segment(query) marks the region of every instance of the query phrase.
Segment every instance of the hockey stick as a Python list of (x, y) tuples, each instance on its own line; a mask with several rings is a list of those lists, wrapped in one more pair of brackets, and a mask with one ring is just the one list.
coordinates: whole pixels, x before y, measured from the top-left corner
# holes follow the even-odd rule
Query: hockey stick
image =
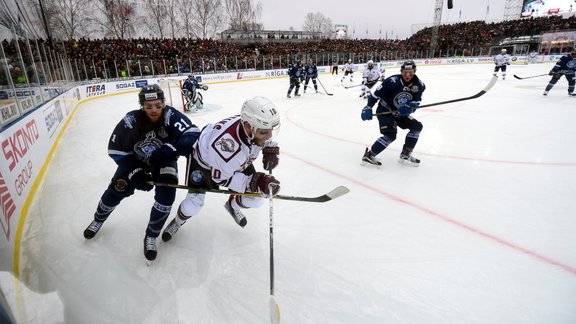
[[(497, 76), (493, 76), (488, 84), (479, 92), (472, 96), (455, 99), (439, 102), (418, 106), (417, 109), (425, 108), (435, 106), (451, 103), (475, 99), (482, 96), (483, 95), (493, 87), (496, 82), (497, 82), (498, 78)], [(374, 116), (392, 114), (391, 110), (386, 112), (383, 112), (374, 114), (371, 116)]]
[[(273, 199), (297, 201), (308, 202), (312, 202), (321, 203), (333, 200), (349, 192), (350, 191), (347, 187), (343, 186), (338, 186), (329, 192), (325, 194), (315, 197), (305, 197), (282, 195), (275, 195), (272, 197)], [(247, 193), (240, 193), (233, 191), (229, 190), (213, 189), (200, 189), (183, 185), (162, 183), (152, 182), (148, 182), (151, 184), (157, 186), (161, 186), (170, 187), (178, 189), (185, 189), (192, 193), (208, 193), (231, 194), (239, 196), (270, 198), (265, 194), (245, 192)]]
[(333, 96), (333, 93), (328, 93), (325, 88), (323, 84), (322, 83), (318, 77), (317, 79), (319, 83), (322, 87), (325, 92), (328, 96)]
[[(270, 273), (270, 298), (269, 303), (271, 323), (274, 324), (279, 324), (280, 320), (280, 310), (278, 304), (275, 299), (274, 292), (274, 265), (273, 242), (273, 196), (269, 196), (269, 237), (270, 249), (269, 253), (270, 257), (270, 263), (269, 267)], [(270, 182), (269, 187), (270, 192), (274, 191)], [(271, 176), (272, 172), (270, 169), (269, 173)]]
[(526, 79), (540, 77), (550, 75), (548, 74), (543, 74), (531, 76), (525, 77), (520, 77), (514, 74), (513, 76), (517, 79), (521, 79), (519, 80)]
[(349, 89), (350, 88), (362, 86), (362, 84), (358, 84), (356, 85), (348, 86), (344, 86), (345, 89)]

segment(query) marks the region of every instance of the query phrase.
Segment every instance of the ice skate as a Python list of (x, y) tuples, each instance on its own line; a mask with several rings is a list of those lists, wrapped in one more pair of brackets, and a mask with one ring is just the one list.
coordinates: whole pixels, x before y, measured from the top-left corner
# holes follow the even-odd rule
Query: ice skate
[(174, 218), (165, 229), (162, 234), (162, 241), (167, 242), (171, 240), (172, 238), (177, 232), (181, 226), (176, 222), (176, 218)]
[(572, 92), (569, 92), (568, 95), (571, 96), (576, 96), (576, 93)]
[(149, 261), (153, 261), (155, 260), (157, 255), (156, 242), (156, 237), (153, 237), (146, 235), (144, 239), (144, 254), (145, 258)]
[(544, 91), (543, 96), (547, 96), (548, 95), (548, 91)]
[(85, 239), (92, 239), (97, 233), (103, 224), (103, 222), (93, 220), (90, 224), (84, 231), (83, 236), (84, 234)]
[(287, 98), (291, 98), (291, 96), (289, 92), (287, 95)]
[(236, 223), (242, 227), (246, 227), (247, 221), (245, 217), (241, 211), (239, 210), (234, 209), (231, 204), (232, 200), (235, 196), (231, 195), (228, 200), (225, 204), (224, 206), (231, 216), (232, 216)]
[(374, 154), (367, 148), (366, 148), (365, 152), (362, 158), (362, 162), (361, 165), (369, 165), (379, 167), (383, 164), (377, 159), (376, 159)]
[(410, 166), (414, 167), (418, 167), (420, 163), (420, 160), (412, 156), (411, 153), (408, 153), (402, 152), (399, 159), (399, 163)]

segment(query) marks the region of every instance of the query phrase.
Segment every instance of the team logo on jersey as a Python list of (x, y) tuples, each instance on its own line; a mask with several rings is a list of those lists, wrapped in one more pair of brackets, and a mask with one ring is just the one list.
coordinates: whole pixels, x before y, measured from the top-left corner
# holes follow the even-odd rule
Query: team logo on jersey
[(398, 107), (406, 105), (407, 103), (413, 99), (412, 95), (410, 93), (406, 92), (400, 92), (394, 97), (393, 101), (395, 106)]
[(576, 60), (573, 59), (573, 60), (568, 61), (566, 64), (566, 65), (569, 69), (573, 69), (576, 68)]
[(115, 181), (114, 188), (115, 190), (119, 192), (123, 192), (126, 190), (127, 184), (126, 180), (122, 179), (118, 179)]
[(413, 92), (417, 92), (419, 91), (419, 87), (417, 85), (413, 85), (415, 86), (412, 86), (411, 91)]
[(235, 150), (235, 141), (229, 138), (223, 138), (216, 142), (217, 147), (218, 146), (219, 146), (221, 151), (229, 153), (233, 153)]
[(162, 141), (156, 138), (156, 134), (152, 131), (147, 133), (145, 139), (136, 143), (134, 146), (134, 152), (139, 159), (145, 161), (151, 156), (152, 152), (158, 148), (163, 145)]

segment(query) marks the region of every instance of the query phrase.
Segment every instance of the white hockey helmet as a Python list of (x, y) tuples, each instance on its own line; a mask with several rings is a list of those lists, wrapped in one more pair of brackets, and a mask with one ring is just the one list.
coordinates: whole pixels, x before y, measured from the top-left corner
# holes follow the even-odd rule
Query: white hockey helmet
[(367, 64), (369, 68), (370, 67), (374, 65), (374, 61), (372, 60), (368, 60)]
[(501, 51), (502, 54), (503, 52), (503, 54), (507, 52), (507, 51), (504, 47)]
[(352, 63), (352, 60), (350, 59), (348, 59), (348, 63)]
[(267, 98), (261, 96), (257, 96), (245, 101), (242, 106), (241, 113), (241, 120), (248, 123), (254, 129), (272, 129), (275, 136), (279, 129), (280, 125), (280, 115), (275, 105)]

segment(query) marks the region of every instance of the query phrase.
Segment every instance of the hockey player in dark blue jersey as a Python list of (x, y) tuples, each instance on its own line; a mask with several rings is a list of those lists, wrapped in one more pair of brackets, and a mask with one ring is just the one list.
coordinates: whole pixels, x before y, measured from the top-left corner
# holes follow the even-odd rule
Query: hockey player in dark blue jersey
[[(122, 200), (134, 194), (134, 190), (151, 191), (154, 187), (150, 182), (178, 184), (178, 171), (177, 160), (180, 155), (187, 155), (191, 153), (192, 147), (199, 137), (200, 131), (185, 115), (174, 108), (166, 105), (163, 90), (157, 85), (145, 85), (139, 93), (139, 99), (140, 109), (128, 112), (116, 126), (109, 140), (108, 154), (118, 166), (107, 188), (100, 199), (92, 223), (84, 230), (84, 237), (91, 240), (98, 232), (105, 221)], [(147, 260), (151, 261), (156, 258), (156, 239), (159, 235), (170, 213), (176, 194), (176, 189), (165, 186), (157, 186), (155, 190), (154, 203), (151, 209), (150, 216), (144, 239), (144, 254)]]
[(423, 126), (420, 122), (413, 118), (411, 115), (420, 104), (425, 87), (424, 83), (415, 75), (416, 69), (416, 64), (410, 60), (404, 62), (401, 67), (401, 74), (394, 75), (386, 79), (368, 98), (367, 104), (363, 109), (361, 115), (362, 120), (372, 120), (372, 108), (378, 101), (378, 106), (376, 110), (377, 117), (379, 124), (379, 129), (382, 136), (375, 141), (371, 148), (366, 148), (362, 161), (369, 164), (380, 166), (381, 162), (374, 157), (386, 149), (396, 138), (397, 134), (397, 127), (409, 130), (405, 140), (399, 161), (400, 163), (412, 166), (419, 166), (420, 160), (412, 157), (412, 152), (417, 142)]
[(309, 81), (312, 80), (316, 93), (318, 93), (317, 78), (318, 74), (318, 70), (316, 64), (309, 58), (307, 61), (307, 63), (304, 68), (305, 76), (305, 81), (304, 88), (303, 92), (305, 93), (307, 89)]
[(185, 107), (185, 111), (189, 111), (194, 109), (194, 110), (203, 108), (203, 99), (201, 94), (197, 93), (197, 89), (208, 90), (208, 86), (200, 83), (199, 81), (199, 77), (197, 78), (193, 75), (189, 75), (182, 85), (182, 92), (185, 98), (186, 102)]
[(552, 69), (549, 73), (552, 77), (547, 86), (543, 94), (545, 97), (548, 93), (562, 76), (565, 76), (568, 82), (568, 94), (571, 96), (576, 96), (575, 90), (576, 64), (576, 47), (572, 49), (571, 53), (564, 55), (560, 58)]
[(294, 94), (296, 96), (300, 96), (299, 92), (300, 84), (302, 81), (304, 77), (304, 72), (301, 61), (299, 60), (298, 60), (288, 68), (288, 73), (287, 71), (290, 81), (290, 85), (287, 93), (287, 97), (291, 99), (291, 95), (292, 89), (296, 88), (295, 89)]

